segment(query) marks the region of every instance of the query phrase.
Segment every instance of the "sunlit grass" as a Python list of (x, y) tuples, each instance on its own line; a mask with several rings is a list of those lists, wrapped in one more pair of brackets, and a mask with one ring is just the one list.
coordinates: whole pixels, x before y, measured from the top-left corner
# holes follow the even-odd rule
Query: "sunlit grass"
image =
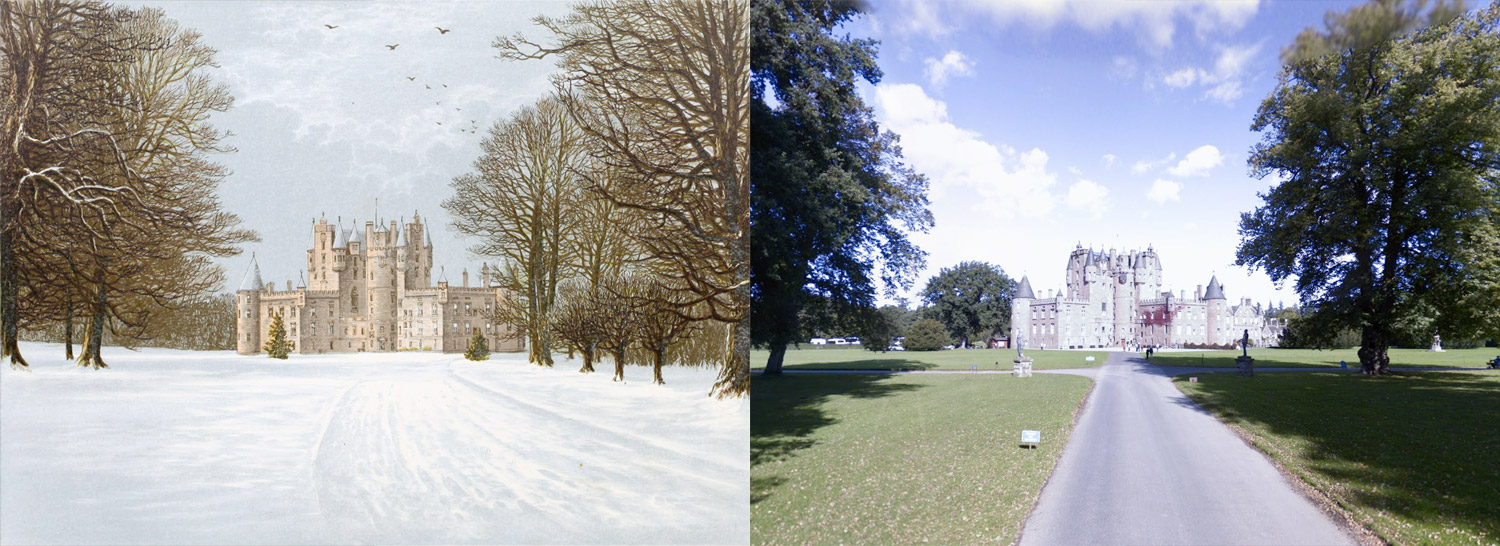
[[(1017, 353), (1010, 349), (958, 349), (938, 351), (899, 351), (877, 352), (857, 348), (811, 349), (798, 350), (788, 348), (783, 365), (784, 369), (874, 369), (897, 370), (1011, 370)], [(1102, 351), (1028, 350), (1024, 353), (1033, 359), (1033, 370), (1094, 367), (1104, 364), (1108, 353)], [(756, 350), (751, 352), (751, 365), (757, 369), (763, 369), (770, 352), (763, 350)], [(1090, 356), (1095, 357), (1092, 362), (1085, 360)]]
[(1500, 428), (1500, 372), (1417, 372), (1368, 377), (1343, 373), (1314, 372), (1308, 373), (1258, 374), (1253, 379), (1226, 374), (1202, 374), (1194, 384), (1181, 375), (1174, 379), (1176, 386), (1226, 423), (1246, 433), (1256, 445), (1315, 488), (1329, 496), (1357, 520), (1391, 544), (1491, 545), (1500, 542)]
[[(1046, 374), (1023, 379), (1004, 375), (791, 375), (767, 378), (753, 378), (751, 430), (752, 543), (761, 544), (1011, 544), (1071, 434), (1073, 414), (1088, 391), (1089, 378)], [(1021, 429), (1041, 430), (1043, 441), (1039, 449), (1024, 449), (1018, 444)]]
[[(1254, 358), (1256, 367), (1329, 367), (1338, 368), (1341, 360), (1347, 362), (1350, 369), (1359, 369), (1358, 349), (1332, 350), (1259, 348), (1249, 350), (1249, 355)], [(1406, 349), (1392, 348), (1388, 352), (1393, 367), (1459, 366), (1466, 367), (1484, 366), (1487, 361), (1500, 356), (1500, 348), (1457, 349), (1440, 352), (1433, 352), (1422, 349)], [(1236, 365), (1234, 359), (1243, 353), (1237, 351), (1198, 351), (1159, 353), (1152, 358), (1152, 363), (1165, 366), (1205, 367), (1232, 367)]]

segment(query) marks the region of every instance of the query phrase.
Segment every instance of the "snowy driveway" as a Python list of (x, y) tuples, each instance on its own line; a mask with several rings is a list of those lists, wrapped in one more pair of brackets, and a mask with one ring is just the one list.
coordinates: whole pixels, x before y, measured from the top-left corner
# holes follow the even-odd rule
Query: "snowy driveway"
[(573, 362), (548, 370), (525, 364), (523, 355), (498, 355), (489, 362), (473, 363), (456, 356), (425, 353), (302, 356), (283, 362), (216, 352), (105, 350), (111, 370), (80, 370), (61, 360), (60, 345), (22, 344), (35, 372), (0, 371), (0, 543), (734, 543), (746, 543), (749, 537), (748, 400), (718, 401), (706, 396), (715, 371), (707, 368), (667, 368), (665, 386), (649, 385), (649, 368), (627, 368), (627, 384), (610, 383), (608, 373), (579, 375)]

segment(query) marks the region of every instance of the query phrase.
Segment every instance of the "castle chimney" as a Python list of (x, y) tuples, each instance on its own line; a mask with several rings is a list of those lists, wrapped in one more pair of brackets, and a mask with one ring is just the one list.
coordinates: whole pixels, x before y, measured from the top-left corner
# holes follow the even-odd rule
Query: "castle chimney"
[(1201, 301), (1203, 296), (1203, 287), (1200, 283), (1197, 287), (1195, 291), (1195, 301)]
[(462, 287), (469, 287), (468, 273), (466, 267), (462, 272)]

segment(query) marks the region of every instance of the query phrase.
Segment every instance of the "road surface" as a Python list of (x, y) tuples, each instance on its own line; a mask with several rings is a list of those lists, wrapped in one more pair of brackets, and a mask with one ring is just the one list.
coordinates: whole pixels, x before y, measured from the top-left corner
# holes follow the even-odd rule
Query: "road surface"
[(1095, 375), (1096, 384), (1077, 427), (1021, 534), (1020, 545), (1151, 544), (1276, 544), (1356, 544), (1327, 516), (1292, 488), (1270, 461), (1172, 386), (1167, 375), (1175, 371), (1147, 365), (1132, 353), (1113, 353)]

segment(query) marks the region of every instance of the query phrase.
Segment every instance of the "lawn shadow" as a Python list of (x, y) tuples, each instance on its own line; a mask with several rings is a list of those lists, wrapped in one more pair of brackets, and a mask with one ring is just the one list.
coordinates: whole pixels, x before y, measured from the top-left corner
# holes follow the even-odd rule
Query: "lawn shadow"
[[(818, 442), (810, 438), (815, 431), (838, 422), (823, 406), (836, 396), (865, 399), (885, 397), (918, 390), (921, 385), (891, 381), (894, 376), (887, 374), (842, 374), (838, 375), (752, 376), (751, 395), (751, 466), (785, 459), (800, 451), (814, 446)], [(782, 482), (775, 477), (752, 479), (752, 504), (771, 496), (769, 492)]]
[(914, 371), (927, 370), (937, 368), (936, 364), (902, 358), (904, 359), (871, 359), (836, 362), (826, 362), (795, 364), (788, 364), (783, 366), (784, 369), (817, 370), (875, 370)]
[(1300, 440), (1307, 444), (1271, 439), (1283, 449), (1293, 450), (1280, 455), (1317, 479), (1320, 488), (1341, 491), (1343, 501), (1360, 507), (1368, 513), (1390, 513), (1401, 519), (1392, 528), (1376, 529), (1391, 543), (1410, 542), (1417, 536), (1395, 534), (1412, 521), (1439, 525), (1442, 531), (1467, 533), (1470, 539), (1500, 536), (1500, 523), (1492, 512), (1500, 502), (1500, 473), (1495, 470), (1495, 454), (1500, 452), (1500, 435), (1494, 434), (1495, 423), (1500, 421), (1500, 384), (1479, 374), (1438, 372), (1398, 373), (1376, 378), (1340, 373), (1291, 374), (1245, 378), (1227, 376), (1197, 383), (1195, 398), (1227, 423), (1264, 429), (1276, 437)]

